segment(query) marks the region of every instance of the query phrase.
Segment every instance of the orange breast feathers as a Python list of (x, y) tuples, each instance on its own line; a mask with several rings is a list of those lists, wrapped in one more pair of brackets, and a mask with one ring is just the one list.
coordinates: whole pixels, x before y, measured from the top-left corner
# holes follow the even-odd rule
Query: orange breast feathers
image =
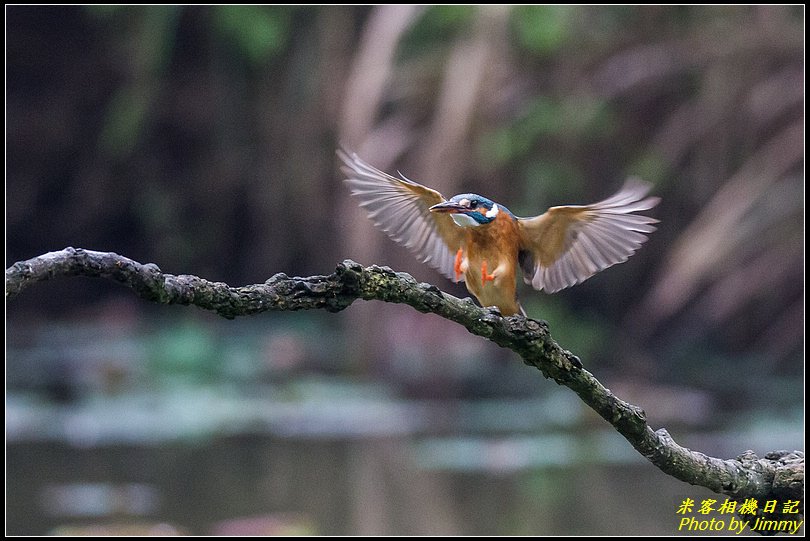
[(503, 315), (519, 313), (520, 309), (516, 299), (516, 290), (518, 255), (521, 240), (517, 221), (505, 212), (500, 212), (492, 223), (486, 226), (465, 228), (466, 240), (462, 255), (460, 269), (464, 274), (467, 287), (479, 300), (483, 306), (499, 306)]

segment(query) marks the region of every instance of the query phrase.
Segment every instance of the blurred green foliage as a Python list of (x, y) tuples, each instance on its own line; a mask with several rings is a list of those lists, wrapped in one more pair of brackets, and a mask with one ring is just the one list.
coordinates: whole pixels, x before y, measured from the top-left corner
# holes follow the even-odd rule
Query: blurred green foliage
[(551, 334), (561, 345), (577, 350), (573, 352), (587, 365), (597, 365), (604, 357), (605, 345), (609, 344), (616, 331), (595, 312), (573, 310), (561, 297), (548, 297), (537, 299), (532, 298), (523, 306), (531, 313), (542, 314), (542, 319), (548, 322)]
[(199, 320), (187, 319), (159, 329), (148, 343), (149, 351), (147, 355), (149, 366), (157, 381), (171, 386), (171, 382), (212, 382), (220, 374), (223, 357), (211, 334)]
[(513, 11), (512, 18), (519, 44), (526, 49), (538, 55), (551, 55), (566, 43), (571, 37), (570, 20), (577, 15), (575, 6), (554, 5), (516, 6)]
[(215, 6), (211, 15), (213, 28), (222, 39), (233, 44), (241, 56), (245, 57), (248, 63), (255, 68), (265, 65), (268, 61), (286, 50), (293, 31), (292, 22), (294, 12), (293, 8), (287, 7), (243, 5), (239, 6)]
[(479, 144), (482, 159), (502, 167), (511, 164), (521, 164), (521, 183), (525, 188), (526, 211), (522, 214), (538, 212), (538, 204), (580, 192), (585, 181), (585, 171), (576, 163), (561, 156), (559, 151), (561, 145), (570, 148), (577, 148), (591, 141), (609, 137), (614, 122), (608, 104), (586, 97), (557, 99), (539, 96), (526, 105), (525, 112), (508, 124), (491, 132), (482, 134)]
[(477, 8), (473, 6), (453, 5), (424, 6), (424, 10), (408, 31), (399, 46), (399, 50), (402, 60), (414, 59), (426, 55), (432, 54), (445, 48), (468, 34)]

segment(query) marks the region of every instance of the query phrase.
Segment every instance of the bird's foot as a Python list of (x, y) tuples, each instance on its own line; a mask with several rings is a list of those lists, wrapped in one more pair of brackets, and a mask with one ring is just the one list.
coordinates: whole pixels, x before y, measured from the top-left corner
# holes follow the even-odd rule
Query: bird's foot
[(485, 259), (482, 263), (481, 272), (482, 270), (482, 284), (486, 284), (487, 281), (494, 281), (495, 277), (494, 274), (489, 274), (487, 270), (487, 263)]
[(461, 247), (457, 252), (455, 259), (454, 265), (455, 281), (459, 282), (463, 273), (461, 267), (463, 255), (463, 250)]

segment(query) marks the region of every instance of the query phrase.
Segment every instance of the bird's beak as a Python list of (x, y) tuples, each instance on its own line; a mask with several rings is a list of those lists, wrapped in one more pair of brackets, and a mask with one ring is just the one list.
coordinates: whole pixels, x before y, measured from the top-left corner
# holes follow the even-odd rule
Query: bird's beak
[(430, 207), (429, 210), (432, 212), (455, 213), (460, 213), (469, 209), (455, 202), (451, 201), (445, 201)]

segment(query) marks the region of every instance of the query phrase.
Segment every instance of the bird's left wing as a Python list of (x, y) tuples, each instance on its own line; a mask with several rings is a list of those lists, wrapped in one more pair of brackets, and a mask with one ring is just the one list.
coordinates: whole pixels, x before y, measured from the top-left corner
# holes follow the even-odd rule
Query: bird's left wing
[(595, 204), (582, 206), (558, 206), (537, 217), (518, 219), (522, 236), (520, 257), (526, 283), (530, 283), (536, 289), (552, 293), (579, 283), (600, 271), (628, 259), (648, 238), (645, 234), (655, 231), (658, 220), (633, 213), (653, 208), (661, 200), (656, 197), (646, 197), (651, 185), (638, 179), (630, 178), (621, 190), (611, 197)]
[(345, 182), (349, 185), (352, 195), (358, 198), (362, 207), (366, 209), (373, 222), (397, 242), (403, 244), (424, 261), (452, 280), (457, 282), (454, 270), (455, 256), (464, 239), (463, 229), (455, 224), (448, 213), (431, 213), (428, 208), (446, 200), (439, 192), (404, 178), (397, 178), (375, 168), (362, 160), (355, 154), (338, 150), (338, 156), (345, 164), (342, 170), (346, 176)]

